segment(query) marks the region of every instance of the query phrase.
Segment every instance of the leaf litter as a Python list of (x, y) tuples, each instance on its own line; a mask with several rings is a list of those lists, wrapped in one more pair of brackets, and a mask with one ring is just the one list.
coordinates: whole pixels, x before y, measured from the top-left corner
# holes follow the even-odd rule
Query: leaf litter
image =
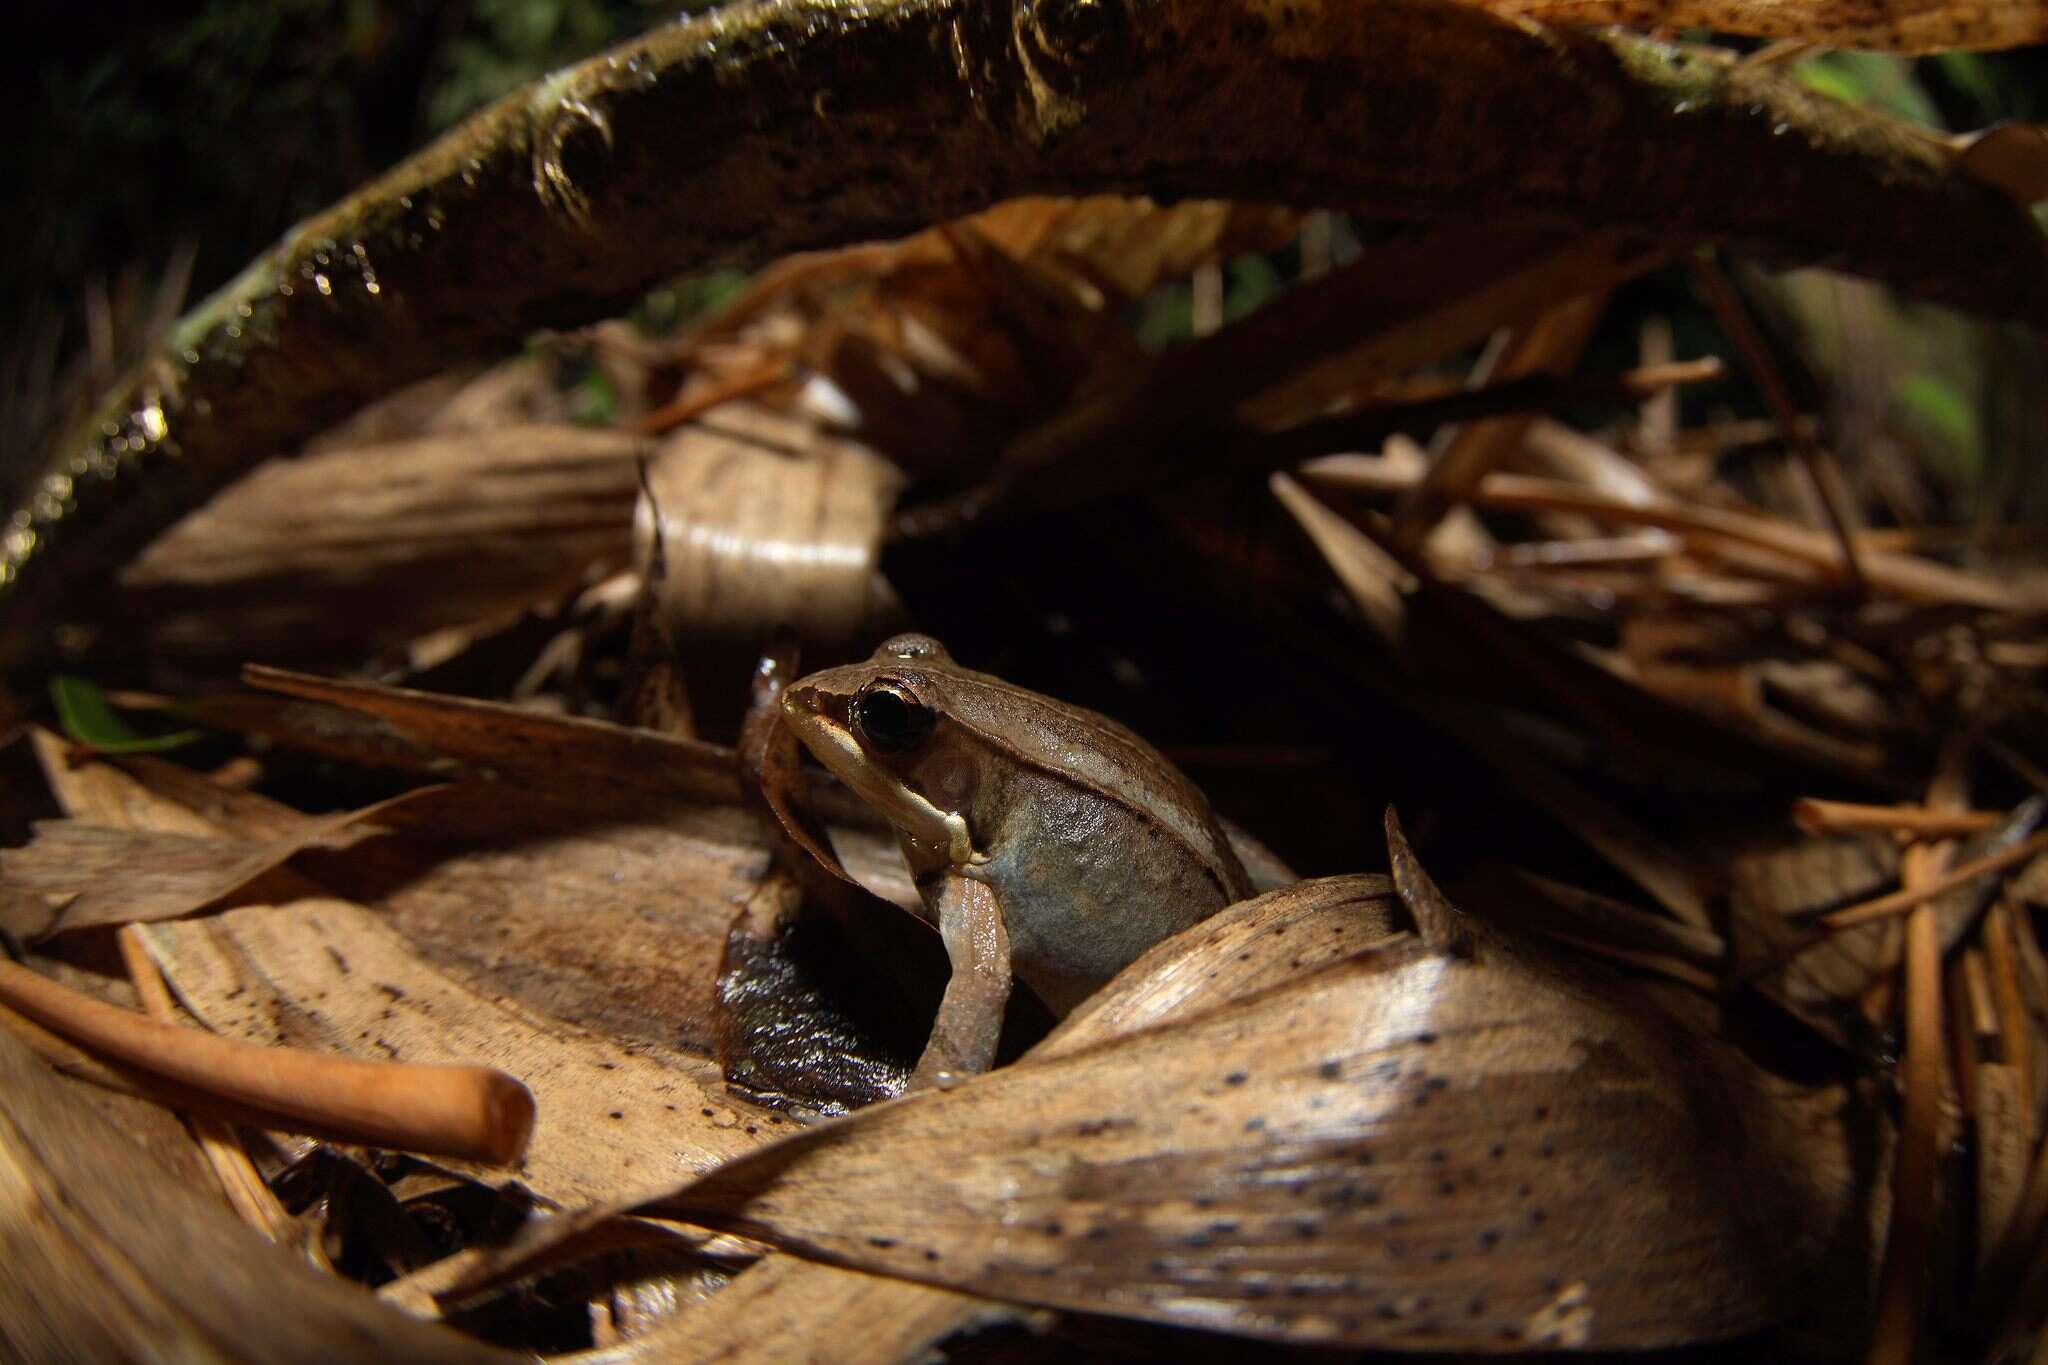
[[(1679, 385), (1723, 383), (1644, 329), (1634, 371), (1615, 369), (1611, 324), (1640, 278), (1676, 278), (1668, 248), (1491, 226), (1419, 231), (1251, 206), (1026, 200), (895, 243), (795, 258), (763, 271), (724, 313), (669, 338), (607, 325), (581, 339), (622, 380), (616, 431), (552, 422), (545, 357), (421, 391), (357, 418), (312, 459), (274, 465), (159, 544), (130, 577), (127, 607), (150, 626), (103, 663), (203, 737), (174, 758), (86, 756), (34, 739), (66, 814), (0, 858), (5, 927), (41, 969), (101, 994), (109, 929), (132, 924), (193, 1028), (343, 1057), (498, 1066), (533, 1091), (538, 1123), (518, 1166), (411, 1157), (244, 1124), (241, 1138), (291, 1218), (390, 1301), (497, 1341), (576, 1339), (628, 1360), (754, 1352), (891, 1360), (1002, 1332), (1022, 1359), (1121, 1319), (1134, 1354), (1184, 1328), (1281, 1344), (1484, 1351), (1758, 1342), (1834, 1357), (1920, 1331), (1954, 1344), (2030, 1343), (2048, 1194), (2048, 995), (2026, 755), (2041, 752), (2035, 626), (2048, 582), (2024, 554), (1891, 525), (1853, 460), (1831, 515), (1804, 416), (1710, 417)], [(1119, 713), (1169, 750), (1204, 754), (1195, 776), (1229, 814), (1310, 873), (1159, 945), (1063, 1022), (1012, 1018), (1004, 1066), (962, 1085), (896, 1099), (931, 1005), (914, 963), (935, 947), (891, 842), (853, 796), (788, 761), (747, 768), (747, 672), (781, 626), (826, 663), (908, 620), (1017, 681)], [(1212, 292), (1244, 252), (1289, 263), (1299, 285), (1160, 352), (1137, 343), (1129, 320), (1178, 287)], [(2010, 860), (1884, 918), (1833, 919), (1939, 877), (1917, 809), (1986, 816), (1947, 864), (1967, 871), (2003, 836)], [(1975, 1316), (1927, 1291), (1870, 1296), (1889, 1233), (1892, 1286), (1930, 1256), (1969, 1267)], [(134, 1081), (75, 1051), (22, 1095)], [(1930, 774), (1955, 733), (1967, 790), (1930, 800)], [(1386, 799), (1413, 813), (1420, 857), (1374, 830)], [(1800, 825), (1902, 800), (1924, 803), (1855, 829)], [(190, 1201), (151, 1173), (135, 1208)], [(411, 1330), (353, 1298), (373, 1334)], [(1824, 14), (1790, 37), (1842, 37)], [(1876, 39), (1922, 42), (1903, 17)]]

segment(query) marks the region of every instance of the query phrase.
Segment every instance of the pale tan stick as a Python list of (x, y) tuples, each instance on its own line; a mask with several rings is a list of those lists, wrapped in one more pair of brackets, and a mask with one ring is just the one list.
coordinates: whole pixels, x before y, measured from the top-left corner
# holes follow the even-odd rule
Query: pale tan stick
[(1877, 806), (1808, 797), (1795, 800), (1792, 809), (1793, 819), (1804, 832), (1817, 835), (1841, 832), (1881, 831), (1931, 838), (1966, 835), (1994, 827), (2007, 817), (2003, 813), (1992, 811), (1935, 811), (1922, 806)]
[(502, 1072), (483, 1067), (371, 1062), (240, 1042), (199, 1030), (163, 1024), (94, 1000), (13, 963), (0, 960), (0, 1000), (54, 1031), (109, 1057), (165, 1079), (357, 1141), (403, 1150), (505, 1164), (515, 1163), (525, 1149), (534, 1118), (533, 1098), (522, 1084)]
[(1823, 915), (1819, 921), (1831, 930), (1839, 930), (1914, 909), (1929, 899), (1977, 879), (2023, 863), (2048, 849), (2048, 831), (2041, 831), (2021, 843), (1928, 878), (1919, 883), (1906, 883), (1900, 890), (1872, 900)]
[[(1943, 1016), (1940, 934), (1934, 911), (1922, 896), (1907, 919), (1904, 964), (1905, 1049), (1901, 1064), (1903, 1099), (1892, 1183), (1892, 1209), (1867, 1356), (1870, 1365), (1911, 1365), (1924, 1313), (1936, 1205), (1942, 1080)], [(1906, 891), (1918, 891), (1938, 882), (1948, 846), (1921, 843), (1907, 847), (1901, 858), (1901, 880)], [(1963, 804), (1956, 794), (1961, 757), (1952, 751), (1930, 790), (1929, 805), (1945, 809)]]
[(913, 1091), (947, 1084), (986, 1072), (993, 1064), (1012, 981), (1009, 942), (999, 900), (984, 882), (956, 873), (948, 875), (939, 905), (940, 929), (953, 967), (931, 1034), (907, 1087)]
[[(300, 1241), (298, 1227), (253, 1166), (232, 1126), (216, 1116), (190, 1111), (184, 1117), (230, 1203), (240, 1217), (272, 1242), (289, 1243)], [(172, 1023), (179, 1017), (168, 988), (134, 924), (121, 927), (117, 939), (124, 964), (144, 1009), (159, 1022)]]

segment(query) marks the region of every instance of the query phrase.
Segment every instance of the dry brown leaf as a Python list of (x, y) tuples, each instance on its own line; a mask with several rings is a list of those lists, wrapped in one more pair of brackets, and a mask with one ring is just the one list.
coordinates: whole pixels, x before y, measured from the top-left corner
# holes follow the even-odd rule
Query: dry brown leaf
[(651, 446), (630, 433), (565, 426), (515, 426), (337, 450), (266, 464), (154, 542), (124, 576), (123, 608), (151, 651), (281, 654), (302, 658), (392, 648), (433, 629), (499, 619), (574, 592), (594, 570), (617, 569), (627, 563), (637, 464)]
[[(428, 787), (359, 809), (315, 817), (303, 815), (295, 832), (263, 843), (97, 826), (73, 820), (38, 822), (30, 845), (0, 852), (0, 874), (10, 886), (53, 907), (40, 923), (7, 923), (4, 927), (27, 942), (107, 924), (139, 923), (185, 916), (242, 891), (295, 855), (314, 849), (341, 850), (383, 832), (395, 811), (441, 790)], [(34, 902), (23, 898), (9, 903), (8, 910), (17, 913)]]
[[(1464, 424), (1448, 432), (1422, 481), (1401, 499), (1394, 516), (1395, 543), (1409, 550), (1419, 546), (1445, 513), (1464, 501), (1481, 479), (1516, 453), (1536, 418), (1516, 416)], [(1556, 304), (1509, 332), (1507, 345), (1482, 379), (1513, 379), (1534, 374), (1564, 375), (1574, 367), (1605, 310), (1609, 289), (1597, 288), (1581, 296)]]
[(652, 1365), (670, 1361), (765, 1360), (816, 1362), (820, 1365), (894, 1365), (930, 1358), (942, 1341), (961, 1332), (1022, 1317), (1020, 1309), (921, 1285), (771, 1254), (752, 1266), (707, 1300), (684, 1309), (638, 1338), (605, 1352), (579, 1357), (579, 1365)]
[(2020, 203), (2033, 204), (2048, 199), (2048, 124), (2009, 121), (1949, 140), (1961, 169), (2009, 194)]
[(1693, 1340), (1757, 1327), (1787, 1310), (1776, 1255), (1813, 1256), (1788, 1230), (1823, 1226), (1795, 1210), (1801, 1173), (1766, 1155), (1774, 1122), (1705, 1051), (1646, 1005), (1617, 1006), (1490, 941), (1471, 961), (1437, 954), (1406, 938), (1172, 1027), (1013, 1067), (955, 1089), (876, 1107), (732, 1164), (648, 1208), (744, 1230), (831, 1261), (984, 1294), (1294, 1340), (1500, 1349), (1505, 1342), (1596, 1347)]
[(1792, 40), (1834, 48), (1864, 48), (1908, 53), (2009, 48), (2048, 41), (2048, 7), (2035, 0), (1814, 0), (1790, 3), (1784, 0), (1470, 0), (1481, 8), (1547, 23), (1585, 25), (1619, 25), (1648, 30), (1704, 29), (1745, 36)]
[[(534, 1094), (538, 1118), (517, 1178), (545, 1202), (571, 1207), (612, 1200), (671, 1181), (681, 1172), (707, 1170), (762, 1143), (787, 1120), (731, 1099), (711, 1064), (656, 1060), (633, 1046), (474, 992), (433, 968), (377, 915), (351, 903), (329, 899), (241, 909), (204, 921), (147, 926), (144, 939), (180, 998), (205, 1025), (226, 1036), (305, 1047), (361, 1058), (492, 1065), (520, 1078)], [(451, 1161), (444, 1164), (486, 1182), (504, 1178), (496, 1168)]]
[[(78, 749), (51, 732), (35, 726), (28, 735), (49, 789), (66, 816), (86, 824), (120, 828), (144, 828), (166, 833), (211, 837), (224, 833), (219, 824), (181, 803), (160, 797), (99, 756)], [(303, 817), (291, 811), (292, 825), (275, 830), (270, 837), (288, 837)], [(170, 764), (155, 760), (160, 767), (182, 772)]]
[(650, 798), (732, 802), (739, 796), (731, 751), (714, 745), (584, 718), (549, 715), (501, 703), (312, 676), (253, 665), (244, 672), (251, 685), (368, 714), (382, 720), (418, 746), (491, 773), (540, 783), (540, 792), (566, 787), (582, 799), (592, 790), (647, 794)]
[(0, 1201), (13, 1212), (0, 1227), (0, 1355), (24, 1361), (120, 1360), (389, 1362), (395, 1360), (503, 1365), (514, 1357), (443, 1328), (409, 1320), (356, 1289), (258, 1240), (219, 1206), (181, 1187), (69, 1093), (9, 1035), (0, 1040)]
[(1285, 207), (1207, 200), (1163, 204), (1144, 198), (1091, 196), (1074, 199), (1034, 197), (1010, 201), (965, 220), (1009, 254), (1047, 269), (1070, 269), (1095, 284), (1111, 288), (1126, 301), (1138, 298), (1164, 281), (1185, 276), (1200, 266), (1237, 255), (1279, 247), (1294, 231), (1301, 215)]
[[(1362, 876), (1302, 881), (1234, 906), (1149, 951), (1075, 1011), (1030, 1055), (1040, 1057), (1076, 1052), (1128, 1031), (1204, 1012), (1387, 939), (1394, 910), (1385, 878)], [(714, 1301), (683, 1314), (659, 1338), (714, 1342), (735, 1339), (748, 1319), (733, 1310), (759, 1296), (769, 1302), (761, 1311), (790, 1340), (833, 1355), (848, 1349), (843, 1311), (884, 1323), (900, 1323), (875, 1338), (880, 1343), (896, 1342), (901, 1331), (916, 1331), (932, 1342), (997, 1310), (983, 1299), (773, 1255), (749, 1272), (747, 1296), (730, 1302)], [(609, 1214), (600, 1210), (556, 1220), (501, 1261), (541, 1259)], [(480, 1272), (484, 1278), (510, 1273), (502, 1263)], [(857, 1359), (896, 1359), (890, 1355), (860, 1355)], [(703, 1336), (691, 1329), (701, 1319)]]
[(1742, 852), (1730, 860), (1731, 939), (1737, 970), (1749, 975), (1761, 991), (1831, 1039), (1848, 1044), (1863, 1027), (1853, 1005), (1874, 980), (1897, 963), (1898, 939), (1895, 924), (1872, 924), (1815, 940), (1790, 917), (1862, 899), (1890, 884), (1897, 875), (1897, 845), (1884, 837), (1846, 835), (1798, 841)]

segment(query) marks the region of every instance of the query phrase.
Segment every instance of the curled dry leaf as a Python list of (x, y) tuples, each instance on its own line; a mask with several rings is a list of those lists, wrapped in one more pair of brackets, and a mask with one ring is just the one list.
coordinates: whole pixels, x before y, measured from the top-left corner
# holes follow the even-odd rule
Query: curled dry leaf
[[(724, 408), (715, 420), (683, 428), (663, 442), (648, 471), (648, 487), (635, 516), (636, 557), (648, 579), (651, 608), (672, 638), (690, 640), (693, 650), (726, 641), (751, 650), (776, 627), (790, 626), (807, 642), (839, 646), (887, 630), (902, 611), (878, 566), (881, 537), (902, 478), (893, 465), (864, 445), (753, 405)], [(648, 574), (656, 536), (661, 540), (660, 575)]]
[(1647, 1005), (1586, 984), (1488, 936), (1464, 959), (1403, 936), (1234, 1003), (1102, 1045), (1031, 1060), (959, 1087), (885, 1105), (793, 1137), (644, 1207), (745, 1232), (816, 1258), (980, 1294), (1299, 1341), (1496, 1349), (1506, 1346), (1638, 1347), (1736, 1334), (1796, 1311), (1785, 1294), (1830, 1257), (1841, 1190), (1816, 1179), (1778, 1116), (1742, 1068)]
[[(10, 1036), (0, 1035), (0, 1186), (14, 1215), (0, 1225), (0, 1353), (19, 1360), (179, 1359), (200, 1362), (303, 1360), (370, 1365), (395, 1360), (503, 1365), (514, 1357), (438, 1326), (414, 1322), (253, 1236), (223, 1208), (175, 1182), (81, 1102)], [(289, 1305), (290, 1311), (251, 1311), (261, 1305)]]

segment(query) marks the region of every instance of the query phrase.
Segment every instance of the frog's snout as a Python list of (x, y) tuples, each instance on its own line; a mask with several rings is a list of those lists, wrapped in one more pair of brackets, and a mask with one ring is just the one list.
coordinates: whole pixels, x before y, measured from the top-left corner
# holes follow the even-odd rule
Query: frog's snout
[(800, 681), (786, 687), (781, 698), (781, 706), (785, 717), (801, 730), (805, 724), (844, 719), (845, 701), (829, 689)]

